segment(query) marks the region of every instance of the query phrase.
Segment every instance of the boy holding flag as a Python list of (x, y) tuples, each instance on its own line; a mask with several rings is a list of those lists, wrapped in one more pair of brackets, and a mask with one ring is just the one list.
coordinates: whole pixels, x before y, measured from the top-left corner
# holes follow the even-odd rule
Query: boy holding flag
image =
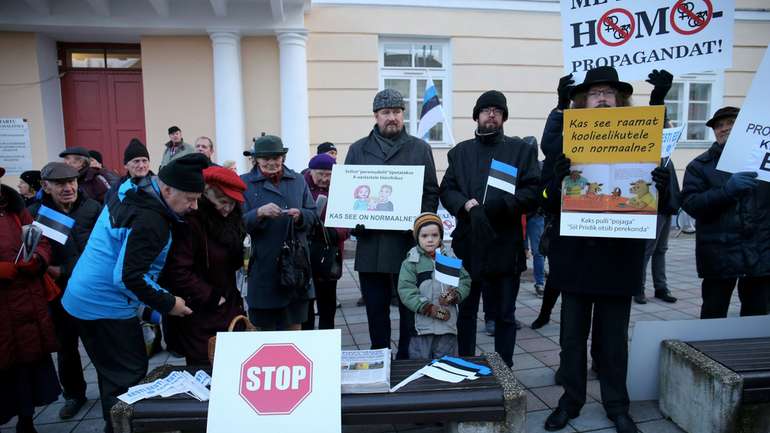
[(424, 212), (415, 220), (413, 232), (418, 245), (410, 250), (401, 267), (398, 283), (398, 292), (403, 304), (415, 314), (415, 325), (409, 346), (409, 359), (433, 359), (457, 354), (457, 305), (470, 293), (470, 277), (463, 267), (461, 261), (449, 256), (442, 250), (443, 234), (442, 221), (435, 213)]

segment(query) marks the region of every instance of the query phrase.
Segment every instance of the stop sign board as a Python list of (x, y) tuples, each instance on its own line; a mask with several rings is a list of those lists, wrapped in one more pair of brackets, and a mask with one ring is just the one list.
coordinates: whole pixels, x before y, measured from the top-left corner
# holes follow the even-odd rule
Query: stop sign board
[(307, 356), (292, 343), (263, 344), (241, 364), (239, 394), (259, 415), (280, 415), (291, 414), (312, 392), (313, 363)]

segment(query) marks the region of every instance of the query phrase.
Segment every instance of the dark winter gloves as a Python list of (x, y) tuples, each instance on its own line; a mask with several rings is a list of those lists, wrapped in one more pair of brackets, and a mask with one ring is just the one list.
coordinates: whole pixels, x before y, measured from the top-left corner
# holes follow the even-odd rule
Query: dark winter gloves
[(428, 316), (434, 319), (445, 321), (450, 318), (450, 314), (448, 309), (444, 307), (438, 306), (430, 303), (426, 303), (422, 308), (420, 312), (424, 315)]
[(670, 175), (669, 171), (665, 168), (659, 166), (654, 169), (651, 174), (656, 187), (659, 192), (668, 190), (670, 182)]
[(443, 306), (453, 305), (459, 303), (460, 299), (459, 292), (454, 288), (449, 288), (444, 292), (442, 293), (439, 299), (439, 304)]
[(557, 109), (562, 110), (569, 108), (571, 103), (570, 94), (573, 87), (574, 81), (572, 78), (573, 74), (569, 74), (560, 78), (557, 90), (558, 94), (558, 98)]
[(358, 224), (350, 231), (350, 235), (358, 237), (362, 236), (365, 232), (365, 226), (362, 224)]
[(554, 162), (554, 179), (557, 183), (561, 183), (564, 178), (570, 174), (571, 162), (564, 153), (560, 153), (556, 158)]
[(756, 172), (739, 172), (732, 175), (724, 187), (726, 193), (731, 196), (739, 195), (750, 191), (758, 185), (757, 174)]
[(17, 269), (15, 264), (11, 262), (7, 262), (3, 261), (5, 262), (0, 262), (0, 280), (13, 280), (17, 275)]
[(664, 105), (664, 101), (665, 97), (672, 86), (673, 76), (672, 74), (665, 70), (660, 70), (654, 69), (648, 76), (647, 82), (653, 85), (654, 87), (651, 93), (649, 105), (653, 106), (656, 105)]

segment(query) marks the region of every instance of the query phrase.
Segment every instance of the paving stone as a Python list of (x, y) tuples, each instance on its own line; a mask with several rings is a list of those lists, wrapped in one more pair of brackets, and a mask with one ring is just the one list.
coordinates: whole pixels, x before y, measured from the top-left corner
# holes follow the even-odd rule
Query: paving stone
[(555, 343), (548, 337), (542, 337), (538, 336), (538, 338), (536, 338), (525, 340), (517, 340), (517, 345), (527, 352), (535, 352), (551, 350), (556, 350), (560, 347)]
[[(545, 420), (549, 416), (552, 411), (550, 409), (546, 410), (533, 412), (528, 412), (526, 422), (526, 433), (543, 433), (547, 432), (544, 427)], [(560, 433), (574, 432), (577, 431), (568, 424), (564, 429), (557, 431)]]
[(560, 363), (560, 355), (561, 349), (556, 349), (554, 350), (537, 352), (533, 352), (532, 355), (537, 359), (547, 366), (558, 366)]
[(558, 385), (545, 386), (547, 387), (531, 388), (530, 390), (541, 400), (550, 408), (554, 409), (558, 406), (558, 402), (564, 392), (563, 388)]
[(537, 411), (539, 410), (548, 409), (548, 406), (530, 390), (526, 390), (525, 392), (527, 399), (527, 407), (526, 405), (527, 412)]
[(521, 383), (528, 388), (547, 386), (554, 385), (554, 372), (551, 368), (544, 367), (524, 370), (514, 372), (516, 379)]
[(534, 368), (545, 367), (545, 364), (544, 364), (532, 355), (527, 353), (521, 353), (513, 356), (513, 365), (512, 370), (514, 371), (530, 369)]
[(630, 403), (629, 413), (633, 420), (638, 423), (654, 420), (658, 420), (664, 418), (658, 407), (658, 401), (636, 401)]
[(76, 426), (72, 433), (101, 433), (104, 431), (105, 423), (100, 417), (99, 419), (88, 419), (84, 420)]
[[(686, 433), (672, 422), (668, 420), (661, 419), (644, 423), (637, 424), (637, 426), (641, 431), (643, 433)], [(693, 433), (698, 433), (696, 432), (690, 432)]]
[(570, 421), (570, 425), (578, 431), (588, 431), (613, 427), (614, 423), (609, 419), (607, 417), (603, 407), (600, 403), (587, 403), (581, 410), (580, 416)]

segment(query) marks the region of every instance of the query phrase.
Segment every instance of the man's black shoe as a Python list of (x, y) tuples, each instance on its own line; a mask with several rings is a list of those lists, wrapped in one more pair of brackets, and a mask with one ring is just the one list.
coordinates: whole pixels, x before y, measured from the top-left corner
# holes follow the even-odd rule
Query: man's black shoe
[(661, 299), (663, 301), (669, 303), (674, 303), (678, 300), (677, 299), (676, 297), (671, 296), (670, 291), (666, 290), (662, 290), (658, 291), (655, 291), (655, 298)]
[(576, 416), (570, 416), (566, 411), (559, 407), (557, 407), (548, 417), (545, 422), (544, 428), (548, 431), (557, 431), (562, 429), (566, 427), (570, 419), (576, 418)]
[(645, 304), (647, 303), (647, 299), (643, 292), (642, 294), (633, 296), (634, 301), (638, 304)]
[(548, 324), (550, 320), (550, 316), (538, 316), (535, 321), (531, 324), (531, 328), (534, 330), (541, 328), (547, 324)]
[(78, 398), (74, 399), (67, 399), (64, 405), (61, 409), (58, 416), (62, 419), (70, 419), (77, 415), (79, 411), (83, 406), (86, 403), (87, 399), (83, 398)]
[(620, 433), (639, 433), (634, 422), (627, 413), (624, 413), (616, 416), (609, 417), (615, 424), (617, 432)]

